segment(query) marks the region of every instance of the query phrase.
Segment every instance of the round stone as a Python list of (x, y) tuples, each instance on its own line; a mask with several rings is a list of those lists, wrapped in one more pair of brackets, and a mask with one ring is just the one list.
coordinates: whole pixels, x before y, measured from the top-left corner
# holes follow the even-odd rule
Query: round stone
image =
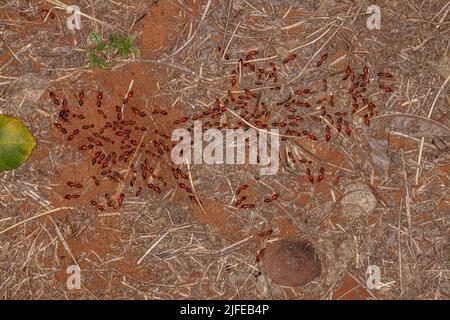
[(267, 276), (277, 283), (282, 285), (291, 286), (298, 286), (306, 284), (312, 281), (321, 274), (321, 265), (313, 247), (309, 242), (302, 240), (284, 239), (268, 246), (265, 251), (262, 260)]

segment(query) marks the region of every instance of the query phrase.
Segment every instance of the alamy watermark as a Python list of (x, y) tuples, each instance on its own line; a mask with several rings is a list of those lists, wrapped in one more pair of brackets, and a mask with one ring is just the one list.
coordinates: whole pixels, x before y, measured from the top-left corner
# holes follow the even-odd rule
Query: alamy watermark
[(366, 24), (367, 22), (367, 28), (371, 30), (376, 29), (381, 29), (381, 11), (379, 6), (375, 5), (370, 5), (367, 9), (367, 13), (368, 13), (372, 14), (367, 18)]
[(369, 276), (367, 279), (366, 284), (367, 288), (371, 290), (376, 289), (380, 289), (381, 287), (381, 271), (379, 266), (375, 265), (369, 265), (366, 272)]
[(66, 282), (67, 287), (69, 290), (80, 289), (81, 287), (81, 270), (79, 266), (77, 265), (71, 265), (67, 267), (66, 272), (69, 275)]
[[(273, 175), (277, 173), (279, 168), (279, 147), (280, 145), (278, 129), (264, 130), (256, 130), (251, 128), (246, 130), (240, 129), (226, 129), (222, 131), (217, 129), (211, 128), (203, 132), (202, 121), (194, 121), (194, 135), (192, 139), (190, 130), (182, 128), (174, 130), (170, 140), (180, 142), (172, 148), (171, 158), (174, 163), (180, 165), (188, 163), (191, 164), (227, 164), (231, 165), (240, 164), (245, 164), (247, 151), (246, 148), (248, 141), (248, 163), (261, 166), (260, 175)], [(204, 142), (209, 143), (204, 147)]]
[(67, 28), (72, 31), (75, 29), (80, 30), (81, 30), (81, 14), (80, 7), (76, 5), (71, 5), (67, 7), (67, 13), (72, 14), (67, 18), (66, 22)]

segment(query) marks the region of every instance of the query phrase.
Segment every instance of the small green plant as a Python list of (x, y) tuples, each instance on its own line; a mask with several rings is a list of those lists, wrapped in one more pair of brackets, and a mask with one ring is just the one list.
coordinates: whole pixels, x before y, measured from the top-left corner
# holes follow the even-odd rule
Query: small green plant
[(133, 39), (131, 35), (126, 36), (128, 37), (123, 37), (118, 34), (111, 34), (106, 43), (99, 34), (95, 32), (91, 32), (89, 35), (90, 39), (94, 46), (95, 47), (87, 49), (87, 56), (90, 63), (90, 68), (95, 68), (108, 69), (109, 65), (108, 61), (112, 58), (118, 55), (122, 58), (125, 59), (132, 55), (138, 55), (139, 53), (138, 48), (133, 46)]

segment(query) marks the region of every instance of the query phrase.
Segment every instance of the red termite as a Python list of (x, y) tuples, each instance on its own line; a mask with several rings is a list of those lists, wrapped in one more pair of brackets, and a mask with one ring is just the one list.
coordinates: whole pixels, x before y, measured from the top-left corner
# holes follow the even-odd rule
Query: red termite
[(248, 188), (248, 185), (244, 184), (242, 185), (241, 185), (238, 189), (236, 193), (236, 195), (239, 195), (241, 191), (242, 191)]
[(261, 250), (260, 251), (256, 257), (256, 262), (259, 262), (262, 258), (264, 254), (265, 250), (265, 248), (264, 248)]
[(331, 130), (330, 127), (327, 125), (325, 129), (326, 131), (326, 136), (325, 134), (326, 140), (327, 141), (329, 141), (331, 138), (331, 132), (330, 134)]
[(380, 77), (388, 78), (392, 78), (394, 76), (388, 72), (380, 72), (376, 74)]
[(344, 81), (348, 79), (350, 76), (352, 72), (351, 68), (349, 67), (351, 66), (347, 66), (345, 70), (345, 74), (342, 80)]
[(123, 194), (122, 192), (119, 197), (118, 202), (119, 206), (122, 206), (125, 196), (124, 192)]
[(273, 230), (272, 229), (268, 229), (258, 233), (257, 236), (264, 237), (271, 235), (273, 232)]
[(248, 52), (246, 60), (249, 60), (249, 56), (250, 57), (254, 56), (258, 54), (258, 52), (254, 50), (253, 50), (249, 52)]
[(297, 55), (296, 54), (292, 54), (290, 55), (283, 60), (282, 63), (285, 64), (295, 59), (296, 59)]
[(326, 60), (328, 56), (327, 52), (326, 54), (322, 55), (319, 60), (317, 64), (317, 66), (318, 66), (322, 65), (325, 60)]
[(370, 125), (370, 121), (369, 116), (370, 115), (366, 114), (364, 116), (364, 122), (368, 127)]
[(323, 83), (322, 87), (322, 91), (326, 92), (328, 87), (327, 86), (327, 80), (325, 79), (323, 79), (322, 83)]
[(350, 136), (351, 136), (352, 132), (352, 130), (347, 126), (345, 130), (347, 135)]
[(311, 172), (310, 168), (307, 168), (306, 171), (307, 177), (308, 175), (308, 180), (312, 183), (314, 182), (314, 178), (311, 174)]

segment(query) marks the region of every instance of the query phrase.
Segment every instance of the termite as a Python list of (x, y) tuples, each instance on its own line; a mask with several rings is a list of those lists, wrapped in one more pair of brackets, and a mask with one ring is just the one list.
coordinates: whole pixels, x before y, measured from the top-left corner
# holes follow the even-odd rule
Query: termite
[(364, 116), (364, 122), (368, 127), (370, 125), (370, 121), (369, 116), (370, 115), (366, 114)]
[(331, 138), (331, 132), (330, 134), (331, 130), (330, 128), (327, 124), (326, 129), (326, 136), (325, 134), (326, 141), (329, 141)]
[(327, 52), (326, 54), (322, 55), (319, 60), (316, 66), (318, 67), (318, 66), (322, 65), (325, 60), (326, 60), (328, 56)]
[(125, 196), (124, 192), (123, 194), (122, 192), (119, 197), (118, 202), (119, 206), (122, 206)]
[(350, 76), (352, 72), (351, 68), (349, 67), (351, 66), (347, 66), (345, 70), (345, 74), (342, 80), (344, 81), (348, 79)]
[(322, 91), (326, 92), (328, 87), (327, 86), (327, 80), (325, 79), (323, 79)]
[(351, 137), (352, 131), (347, 125), (346, 129), (346, 133), (349, 137), (350, 135)]
[(250, 60), (251, 57), (257, 55), (258, 52), (254, 50), (249, 52), (248, 53), (245, 60), (247, 61)]
[(392, 74), (391, 74), (388, 72), (380, 72), (376, 74), (380, 77), (388, 78), (392, 78), (393, 77)]
[(282, 63), (285, 64), (295, 59), (297, 56), (296, 54), (291, 54), (293, 55), (290, 55), (283, 60)]
[(239, 195), (241, 191), (242, 191), (248, 188), (248, 185), (244, 184), (245, 185), (241, 185), (238, 189), (236, 193), (236, 195)]
[(262, 258), (264, 254), (265, 250), (265, 248), (264, 248), (261, 250), (260, 251), (256, 257), (256, 262), (259, 262)]
[(273, 232), (273, 230), (272, 229), (268, 229), (268, 230), (263, 231), (257, 234), (257, 236), (264, 237), (271, 235)]
[(314, 178), (311, 174), (311, 172), (310, 168), (307, 168), (306, 171), (307, 177), (308, 175), (308, 180), (312, 183), (314, 182)]

